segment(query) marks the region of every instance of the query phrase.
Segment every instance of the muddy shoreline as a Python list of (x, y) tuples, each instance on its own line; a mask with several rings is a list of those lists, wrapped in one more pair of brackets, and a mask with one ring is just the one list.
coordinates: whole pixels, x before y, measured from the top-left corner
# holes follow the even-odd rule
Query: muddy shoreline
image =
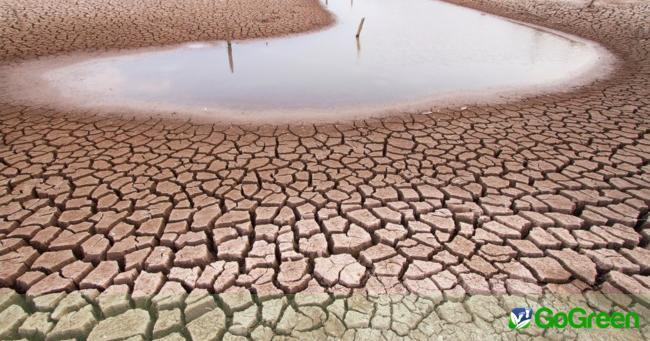
[(0, 10), (4, 21), (0, 31), (0, 61), (9, 62), (77, 52), (100, 52), (162, 46), (205, 40), (240, 40), (282, 36), (319, 30), (334, 24), (334, 19), (320, 4), (318, 0), (258, 0), (252, 3), (246, 0), (212, 1), (190, 0), (179, 2), (169, 2), (154, 0), (87, 0), (82, 4), (75, 0), (66, 0), (50, 3), (37, 0), (5, 0)]

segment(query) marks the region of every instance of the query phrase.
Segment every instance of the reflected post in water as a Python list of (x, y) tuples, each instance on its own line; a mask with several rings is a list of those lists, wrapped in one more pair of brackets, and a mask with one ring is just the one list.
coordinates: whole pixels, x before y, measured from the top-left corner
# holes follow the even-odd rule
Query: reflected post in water
[(355, 39), (356, 39), (357, 56), (358, 59), (360, 56), (361, 48), (360, 37), (357, 36)]

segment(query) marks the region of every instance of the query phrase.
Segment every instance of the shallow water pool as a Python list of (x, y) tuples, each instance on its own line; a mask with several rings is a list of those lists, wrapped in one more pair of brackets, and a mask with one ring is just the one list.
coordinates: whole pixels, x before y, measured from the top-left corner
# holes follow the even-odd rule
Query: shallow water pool
[[(476, 11), (434, 0), (328, 0), (322, 4), (335, 15), (337, 23), (321, 31), (264, 40), (185, 44), (176, 47), (88, 57), (76, 56), (68, 61), (48, 65), (48, 60), (35, 62), (30, 72), (37, 73), (49, 101), (85, 108), (109, 108), (147, 113), (157, 112), (201, 115), (217, 119), (244, 120), (300, 119), (305, 117), (344, 119), (352, 115), (377, 113), (393, 109), (427, 108), (442, 103), (467, 103), (507, 95), (532, 92), (571, 83), (591, 72), (605, 59), (603, 49), (594, 43), (548, 30), (542, 30)], [(361, 17), (366, 19), (359, 40), (355, 36)]]

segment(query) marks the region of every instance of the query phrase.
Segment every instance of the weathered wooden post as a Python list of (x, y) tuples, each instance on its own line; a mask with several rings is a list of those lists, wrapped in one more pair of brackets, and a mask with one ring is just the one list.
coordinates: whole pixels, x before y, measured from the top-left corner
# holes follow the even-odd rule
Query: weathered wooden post
[(356, 35), (357, 38), (359, 38), (365, 21), (365, 17), (364, 16), (361, 20), (359, 25), (358, 28)]
[(232, 51), (232, 45), (230, 40), (228, 40), (227, 43), (227, 48), (229, 64), (230, 69), (231, 73), (234, 73), (234, 65)]

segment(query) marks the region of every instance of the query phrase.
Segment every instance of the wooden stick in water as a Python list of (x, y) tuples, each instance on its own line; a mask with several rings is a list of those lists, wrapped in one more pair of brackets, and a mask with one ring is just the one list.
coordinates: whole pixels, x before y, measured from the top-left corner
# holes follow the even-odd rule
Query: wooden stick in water
[(231, 42), (229, 39), (227, 42), (227, 49), (229, 65), (231, 73), (234, 73), (234, 64), (232, 52), (232, 47)]
[(359, 37), (363, 28), (364, 22), (365, 22), (365, 18), (364, 16), (361, 20), (359, 25), (358, 28), (356, 35), (357, 39)]

